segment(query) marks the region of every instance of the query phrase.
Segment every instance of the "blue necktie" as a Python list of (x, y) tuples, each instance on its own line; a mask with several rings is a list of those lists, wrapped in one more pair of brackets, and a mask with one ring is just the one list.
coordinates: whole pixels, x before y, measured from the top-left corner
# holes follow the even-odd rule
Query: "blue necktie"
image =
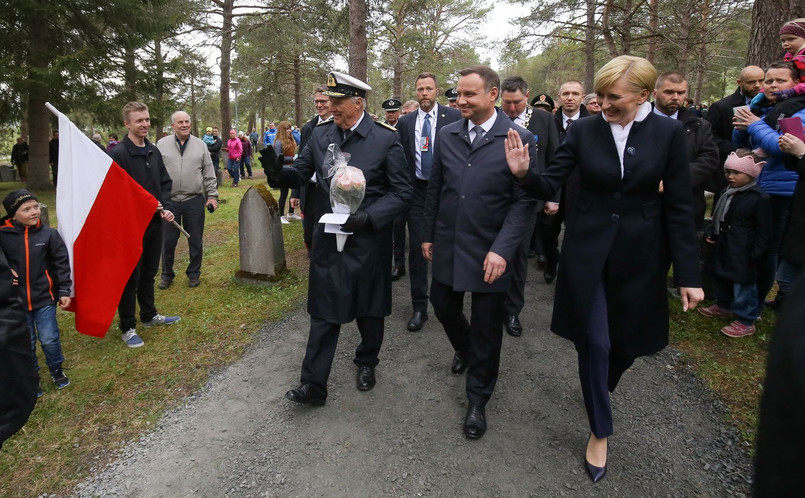
[(478, 147), (481, 143), (484, 136), (484, 132), (483, 128), (479, 125), (476, 125), (473, 129), (475, 132), (475, 136), (473, 140), (472, 141), (472, 149), (474, 149)]
[(420, 140), (421, 164), (421, 173), (425, 179), (429, 179), (431, 173), (433, 158), (432, 154), (431, 133), (430, 114), (425, 114)]

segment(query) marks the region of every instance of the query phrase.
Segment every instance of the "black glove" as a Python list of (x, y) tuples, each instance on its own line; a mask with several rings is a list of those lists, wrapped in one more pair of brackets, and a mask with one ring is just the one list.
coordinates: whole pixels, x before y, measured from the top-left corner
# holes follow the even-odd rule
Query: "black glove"
[(273, 187), (278, 186), (281, 180), (281, 175), (283, 164), (279, 162), (276, 153), (272, 147), (266, 147), (260, 151), (260, 156), (258, 159), (263, 167), (265, 173), (268, 180), (269, 185)]
[(344, 224), (341, 225), (342, 231), (349, 232), (357, 232), (370, 229), (372, 226), (371, 218), (366, 211), (360, 210), (355, 213), (350, 215)]

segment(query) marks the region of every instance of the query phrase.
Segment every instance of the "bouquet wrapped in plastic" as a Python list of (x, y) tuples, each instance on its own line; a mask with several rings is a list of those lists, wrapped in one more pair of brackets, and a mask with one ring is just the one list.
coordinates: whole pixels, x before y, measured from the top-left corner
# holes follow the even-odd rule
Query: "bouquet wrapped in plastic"
[[(325, 159), (324, 168), (326, 172), (326, 178), (331, 178), (330, 185), (330, 202), (333, 213), (350, 214), (355, 213), (363, 202), (366, 188), (366, 182), (363, 172), (359, 169), (347, 164), (350, 158), (349, 153), (343, 153), (336, 144), (330, 144)], [(338, 252), (342, 251), (348, 234), (336, 233)]]

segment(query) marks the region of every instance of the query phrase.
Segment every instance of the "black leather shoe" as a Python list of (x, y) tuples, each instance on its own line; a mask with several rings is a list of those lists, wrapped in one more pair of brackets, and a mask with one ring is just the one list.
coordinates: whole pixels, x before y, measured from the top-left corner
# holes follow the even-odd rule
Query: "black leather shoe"
[(466, 355), (456, 352), (452, 361), (451, 370), (453, 374), (460, 374), (466, 370), (468, 366), (468, 360)]
[(158, 285), (158, 288), (162, 290), (168, 289), (172, 284), (173, 280), (171, 279), (167, 279), (163, 278)]
[(510, 315), (506, 323), (506, 330), (508, 334), (514, 337), (520, 337), (522, 334), (522, 326), (520, 323), (517, 315)]
[(606, 464), (602, 467), (598, 467), (594, 466), (588, 462), (585, 455), (584, 462), (584, 466), (587, 473), (593, 483), (596, 483), (603, 479), (606, 474), (607, 470)]
[(547, 263), (546, 257), (542, 254), (538, 254), (536, 257), (536, 263), (538, 268), (540, 269), (544, 269)]
[(396, 281), (406, 274), (406, 271), (404, 267), (394, 267), (392, 270), (391, 275), (391, 279), (392, 281)]
[(486, 424), (485, 409), (484, 407), (470, 403), (464, 420), (463, 431), (466, 437), (472, 439), (480, 439), (485, 434), (487, 426)]
[(557, 262), (547, 262), (544, 272), (544, 276), (545, 282), (549, 284), (553, 282), (557, 275)]
[(375, 386), (376, 382), (374, 371), (374, 367), (366, 366), (358, 366), (357, 380), (356, 383), (358, 389), (362, 391), (366, 391), (371, 390)]
[(406, 326), (407, 330), (412, 332), (421, 330), (423, 326), (424, 322), (428, 320), (427, 312), (414, 311)]
[(327, 392), (310, 383), (304, 383), (297, 388), (287, 391), (285, 397), (289, 400), (297, 403), (309, 405), (324, 405), (327, 397)]

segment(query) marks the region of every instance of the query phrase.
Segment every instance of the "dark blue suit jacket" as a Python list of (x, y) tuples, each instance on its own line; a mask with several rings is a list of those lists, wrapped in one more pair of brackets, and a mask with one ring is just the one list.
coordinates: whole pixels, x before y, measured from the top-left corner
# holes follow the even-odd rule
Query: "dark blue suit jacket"
[(510, 128), (518, 130), (522, 140), (529, 148), (532, 169), (536, 170), (537, 156), (533, 134), (512, 122), (502, 111), (496, 109), (497, 119), (479, 147), (472, 149), (466, 118), (449, 124), (441, 130), (434, 153), (434, 163), (427, 194), (425, 242), (433, 242), (432, 278), (460, 292), (506, 292), (511, 285), (512, 265), (508, 264), (503, 276), (491, 284), (484, 282), (483, 262), (488, 252), (494, 252), (510, 263), (519, 245), (530, 232), (533, 214), (537, 200), (522, 190), (510, 171), (505, 158), (504, 142)]

